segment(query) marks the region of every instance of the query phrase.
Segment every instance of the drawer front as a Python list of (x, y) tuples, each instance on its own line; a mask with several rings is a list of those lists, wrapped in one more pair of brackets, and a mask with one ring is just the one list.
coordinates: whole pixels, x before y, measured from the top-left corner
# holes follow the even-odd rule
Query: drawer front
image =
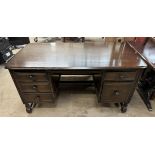
[(134, 71), (132, 72), (106, 72), (105, 75), (104, 80), (109, 81), (134, 81), (136, 77), (137, 73), (138, 72)]
[(19, 81), (23, 82), (27, 82), (42, 81), (48, 81), (48, 78), (46, 73), (33, 73), (29, 72), (25, 73), (15, 72), (14, 74), (16, 79)]
[(21, 92), (51, 92), (51, 88), (49, 83), (47, 82), (43, 82), (45, 83), (41, 82), (39, 83), (21, 83), (19, 84), (20, 86), (19, 85)]
[(132, 82), (119, 82), (121, 83), (117, 82), (111, 83), (105, 82), (107, 83), (104, 83), (101, 95), (101, 102), (124, 102), (128, 97), (132, 88), (134, 85), (134, 83)]
[(33, 94), (25, 93), (23, 95), (24, 100), (28, 103), (30, 102), (31, 103), (35, 102), (36, 103), (42, 103), (47, 102), (52, 103), (54, 100), (55, 95), (51, 93), (45, 93), (47, 94), (43, 93), (45, 94), (41, 93), (43, 94), (39, 93), (41, 94), (38, 93), (36, 94), (34, 93), (35, 94), (31, 93)]
[(74, 70), (70, 69), (72, 70), (54, 70), (50, 72), (51, 75), (55, 74), (70, 75), (89, 75), (96, 74), (100, 74), (103, 72), (100, 70), (76, 70), (72, 69)]

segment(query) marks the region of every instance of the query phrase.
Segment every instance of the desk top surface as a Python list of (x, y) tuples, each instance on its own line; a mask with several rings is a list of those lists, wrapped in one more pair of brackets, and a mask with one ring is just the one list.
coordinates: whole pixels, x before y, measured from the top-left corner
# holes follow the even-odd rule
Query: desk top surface
[(100, 42), (102, 43), (96, 43), (92, 42), (94, 43), (35, 43), (29, 44), (24, 48), (17, 53), (6, 65), (7, 70), (8, 69), (91, 69), (114, 68), (142, 68), (146, 67), (146, 65), (144, 61), (137, 55), (135, 53), (131, 47), (126, 42), (124, 43), (104, 42), (106, 43)]
[(141, 58), (149, 65), (154, 69), (155, 69), (155, 40), (153, 38), (149, 38), (147, 42), (146, 42), (144, 46), (138, 44), (132, 43), (134, 42), (129, 42), (129, 45), (130, 43), (132, 47), (135, 48), (135, 49)]

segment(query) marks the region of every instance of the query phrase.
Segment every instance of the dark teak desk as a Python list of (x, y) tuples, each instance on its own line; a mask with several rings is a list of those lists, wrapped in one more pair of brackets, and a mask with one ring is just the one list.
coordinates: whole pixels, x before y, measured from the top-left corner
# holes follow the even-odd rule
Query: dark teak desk
[(53, 43), (49, 44), (45, 43), (41, 44), (29, 44), (12, 58), (6, 65), (6, 67), (10, 72), (21, 98), (26, 107), (26, 111), (30, 113), (36, 104), (50, 103), (55, 105), (55, 100), (58, 95), (59, 89), (59, 81), (61, 75), (92, 75), (96, 90), (99, 105), (103, 106), (112, 103), (120, 103), (122, 112), (126, 112), (128, 104), (133, 94), (137, 84), (139, 78), (143, 70), (146, 66), (145, 62), (134, 53), (132, 48), (126, 43), (105, 43)]

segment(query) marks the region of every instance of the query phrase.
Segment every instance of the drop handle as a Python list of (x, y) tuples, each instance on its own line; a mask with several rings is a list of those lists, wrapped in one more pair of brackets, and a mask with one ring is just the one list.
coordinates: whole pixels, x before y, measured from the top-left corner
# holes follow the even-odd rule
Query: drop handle
[(35, 76), (32, 75), (27, 76), (31, 79)]
[(117, 90), (115, 90), (114, 93), (117, 97), (118, 96), (120, 95), (120, 92)]
[(36, 90), (38, 88), (36, 87), (38, 86), (34, 85), (31, 87)]

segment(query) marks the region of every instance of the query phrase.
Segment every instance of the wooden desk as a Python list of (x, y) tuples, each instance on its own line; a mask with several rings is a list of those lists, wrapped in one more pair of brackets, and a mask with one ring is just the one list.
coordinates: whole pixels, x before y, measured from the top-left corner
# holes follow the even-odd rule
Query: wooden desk
[(132, 48), (126, 43), (116, 43), (112, 42), (106, 43), (96, 43), (55, 43), (29, 44), (12, 58), (6, 65), (6, 67), (10, 72), (21, 98), (26, 107), (26, 111), (30, 113), (37, 103), (38, 104), (49, 102), (55, 106), (55, 101), (58, 96), (59, 88), (59, 81), (61, 75), (92, 75), (94, 80), (96, 91), (97, 96), (99, 105), (103, 106), (112, 103), (120, 103), (122, 112), (126, 112), (128, 104), (134, 92), (136, 85), (141, 74), (143, 70), (146, 66), (145, 62), (135, 55)]
[(138, 89), (137, 89), (139, 93), (147, 107), (149, 111), (152, 111), (152, 107), (150, 101), (150, 100), (154, 98), (155, 94), (155, 40), (153, 38), (149, 38), (145, 44), (145, 45), (141, 46), (143, 45), (136, 44), (133, 42), (129, 42), (130, 45), (140, 57), (141, 58), (146, 62), (148, 66), (145, 70), (140, 79), (138, 83)]

